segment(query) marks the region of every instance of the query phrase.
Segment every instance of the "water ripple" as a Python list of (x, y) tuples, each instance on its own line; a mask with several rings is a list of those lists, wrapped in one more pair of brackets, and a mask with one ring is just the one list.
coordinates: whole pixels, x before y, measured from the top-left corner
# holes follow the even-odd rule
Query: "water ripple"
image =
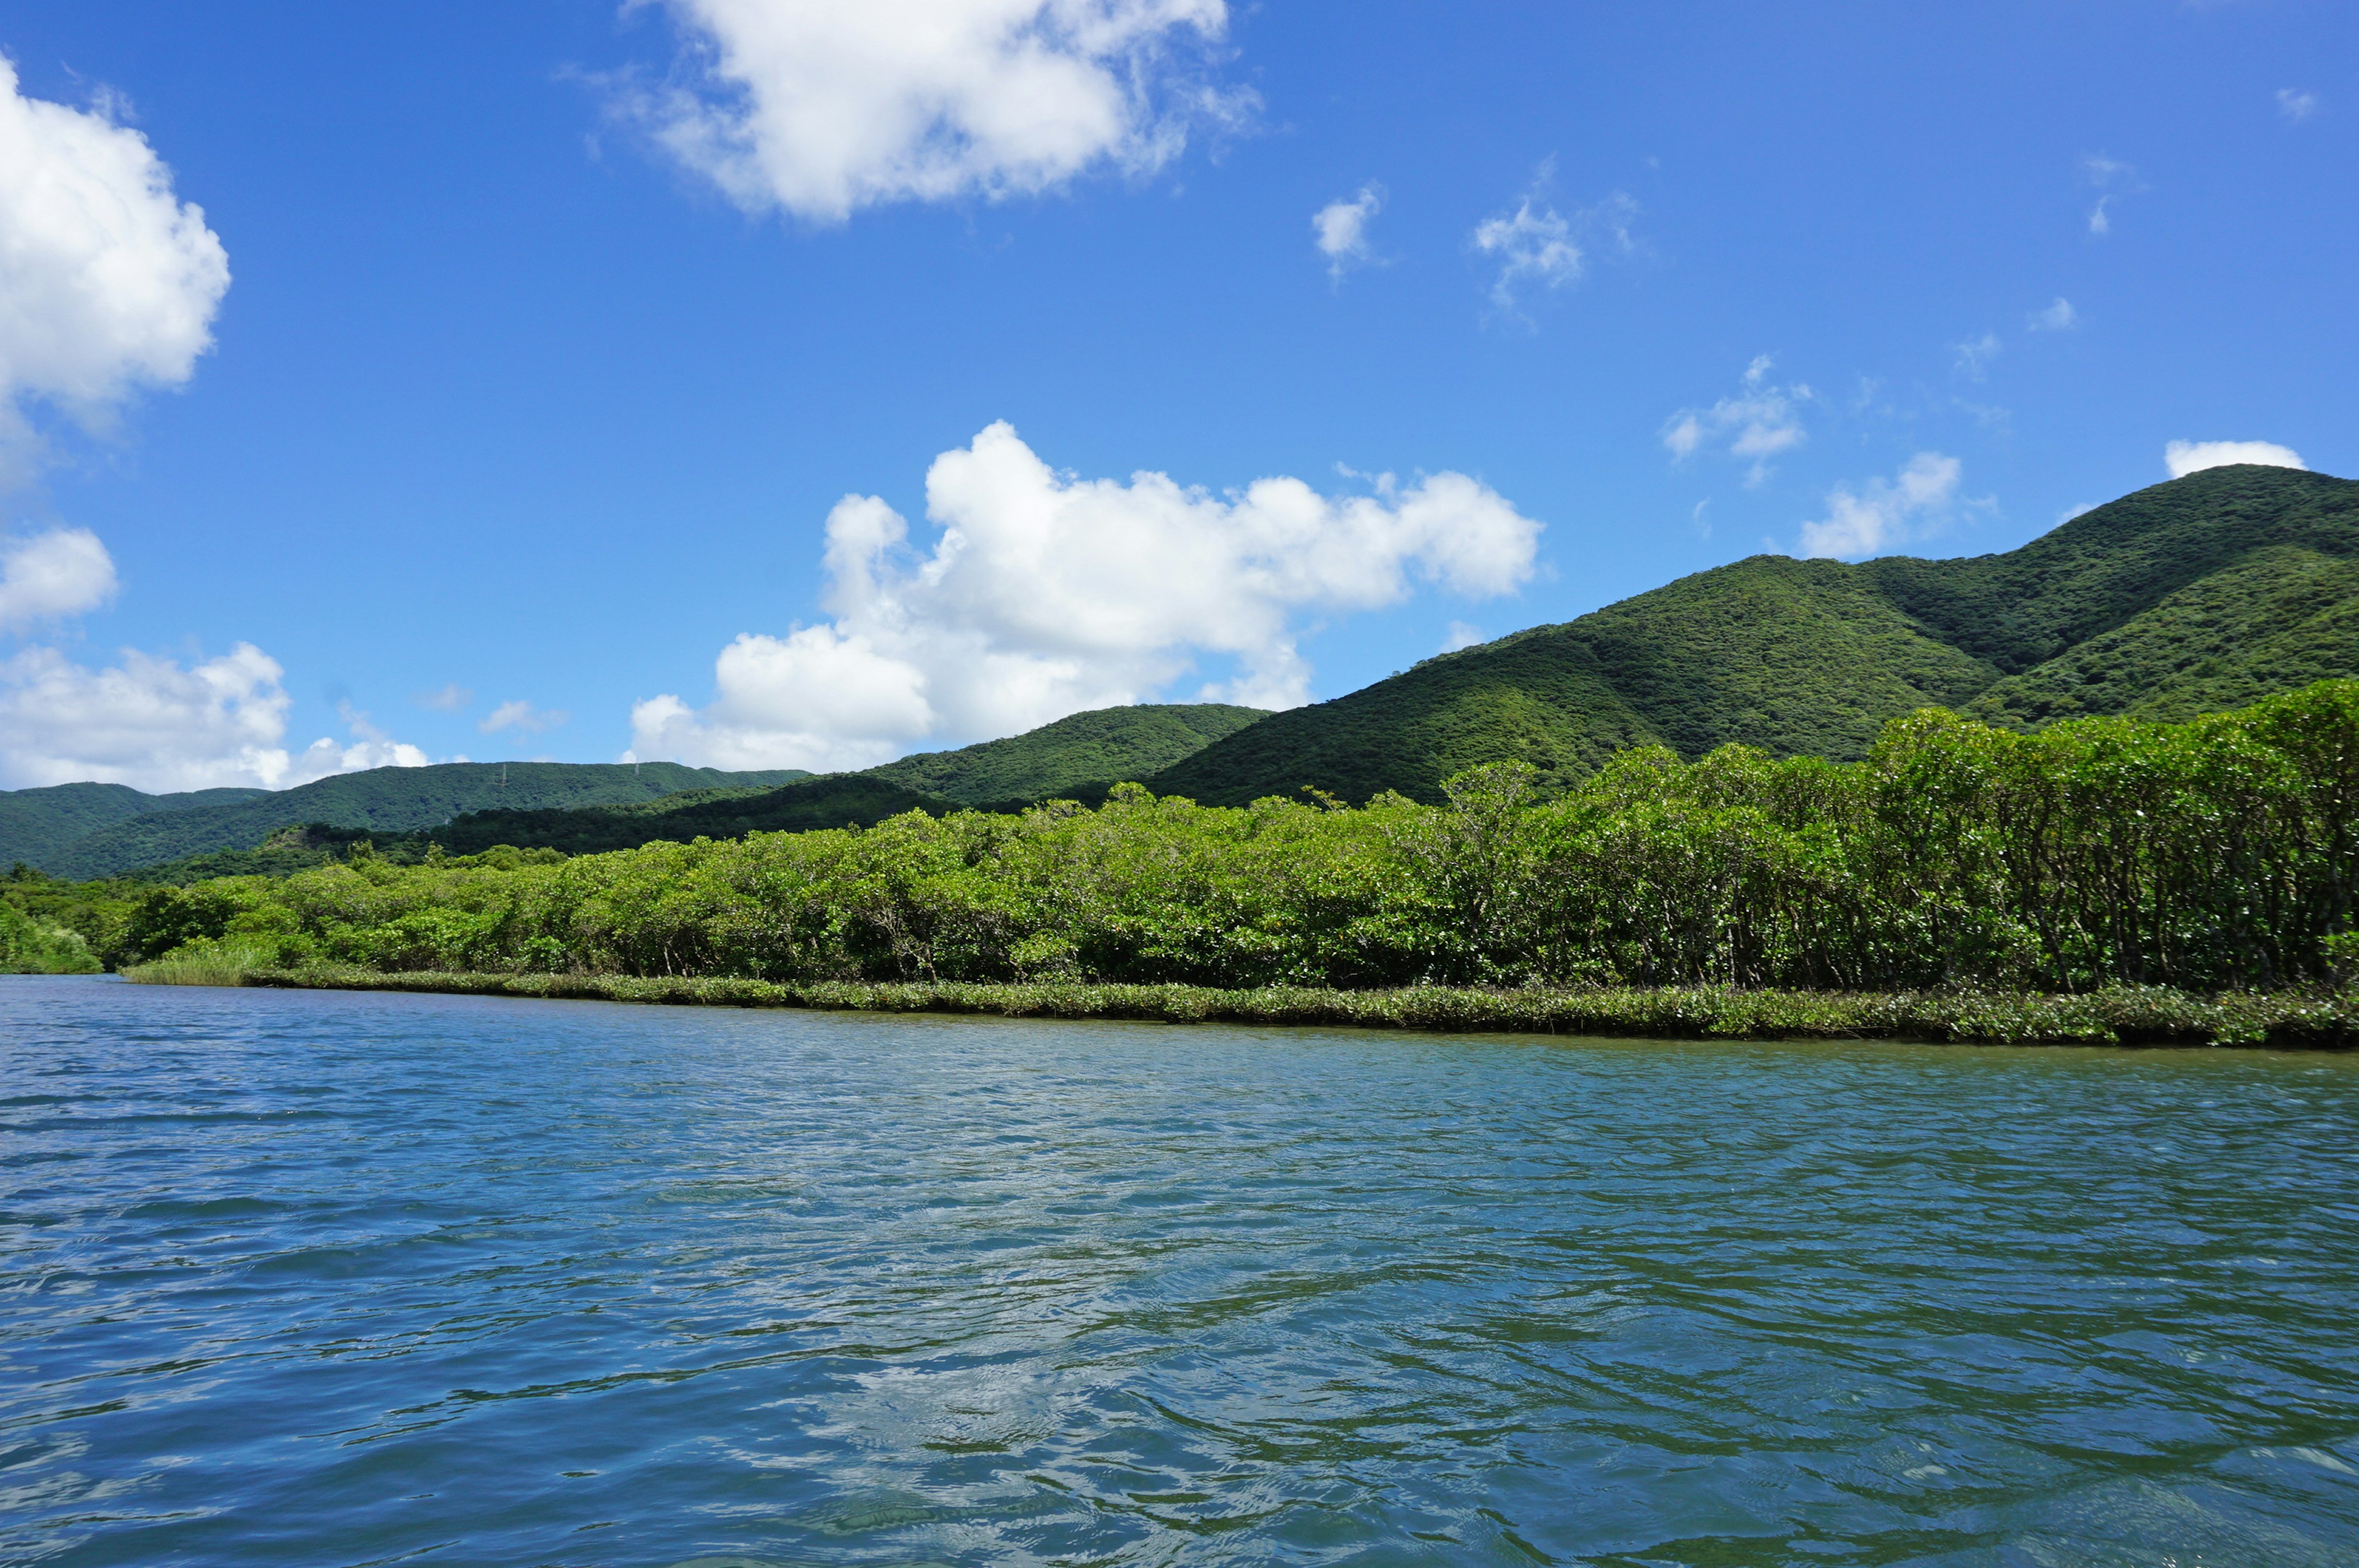
[(738, 1565), (1057, 1563), (2349, 1564), (2359, 1545), (2359, 1060), (2298, 1055), (1443, 1039), (1364, 1033), (681, 1011), (453, 999), (197, 991), (33, 978), (0, 985), (0, 1561), (27, 1563)]

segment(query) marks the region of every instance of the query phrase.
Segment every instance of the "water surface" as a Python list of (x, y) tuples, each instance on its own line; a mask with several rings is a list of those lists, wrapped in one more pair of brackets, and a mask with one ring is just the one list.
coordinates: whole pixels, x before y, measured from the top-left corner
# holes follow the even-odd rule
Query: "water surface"
[(662, 1009), (492, 1000), (138, 988), (103, 979), (0, 980), (0, 1562), (58, 1564), (1600, 1563), (2351, 1564), (2359, 1537), (2359, 1061), (2321, 1055), (1560, 1041)]

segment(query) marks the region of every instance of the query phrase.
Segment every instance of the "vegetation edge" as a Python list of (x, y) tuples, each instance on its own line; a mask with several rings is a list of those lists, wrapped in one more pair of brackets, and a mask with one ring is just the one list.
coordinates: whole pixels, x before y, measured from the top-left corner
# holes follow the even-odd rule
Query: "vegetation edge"
[(1182, 1023), (1220, 1022), (1684, 1039), (1880, 1039), (1955, 1044), (2260, 1046), (2294, 1050), (2359, 1046), (2359, 996), (2327, 991), (2232, 992), (2208, 997), (2161, 987), (2124, 986), (2064, 995), (1967, 989), (1909, 992), (1851, 993), (1712, 988), (1483, 989), (1427, 987), (1361, 990), (1290, 987), (1226, 989), (1174, 984), (769, 982), (751, 979), (374, 970), (343, 967), (291, 969), (212, 963), (177, 965), (169, 958), (124, 971), (135, 982), (457, 994), (657, 1004), (969, 1014)]

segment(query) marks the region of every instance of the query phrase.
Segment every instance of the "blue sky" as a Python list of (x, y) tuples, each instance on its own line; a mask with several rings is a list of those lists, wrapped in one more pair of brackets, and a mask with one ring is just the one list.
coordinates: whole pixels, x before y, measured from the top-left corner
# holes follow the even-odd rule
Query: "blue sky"
[[(2265, 442), (2323, 471), (2358, 473), (2359, 12), (2324, 0), (1904, 6), (1229, 5), (1213, 0), (703, 0), (340, 6), (80, 1), (0, 5), (0, 43), (19, 75), (0, 163), (0, 238), (64, 262), (0, 268), (10, 575), (0, 589), (0, 785), (108, 777), (151, 788), (296, 781), (330, 768), (461, 755), (840, 767), (991, 736), (1106, 700), (1331, 697), (1466, 638), (1559, 620), (1756, 551), (1964, 554), (2012, 548), (2086, 506), (2168, 477), (2168, 443)], [(155, 220), (92, 238), (42, 204), (48, 158)]]

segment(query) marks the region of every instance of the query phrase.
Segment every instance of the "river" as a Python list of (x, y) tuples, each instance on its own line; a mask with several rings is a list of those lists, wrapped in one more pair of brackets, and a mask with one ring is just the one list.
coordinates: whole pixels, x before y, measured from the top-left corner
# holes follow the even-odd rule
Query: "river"
[(2350, 1564), (2359, 1558), (2359, 1059), (2312, 1054), (1560, 1040), (654, 1008), (480, 999), (133, 987), (109, 979), (0, 979), (0, 1562), (50, 1564), (983, 1564), (986, 1563)]

